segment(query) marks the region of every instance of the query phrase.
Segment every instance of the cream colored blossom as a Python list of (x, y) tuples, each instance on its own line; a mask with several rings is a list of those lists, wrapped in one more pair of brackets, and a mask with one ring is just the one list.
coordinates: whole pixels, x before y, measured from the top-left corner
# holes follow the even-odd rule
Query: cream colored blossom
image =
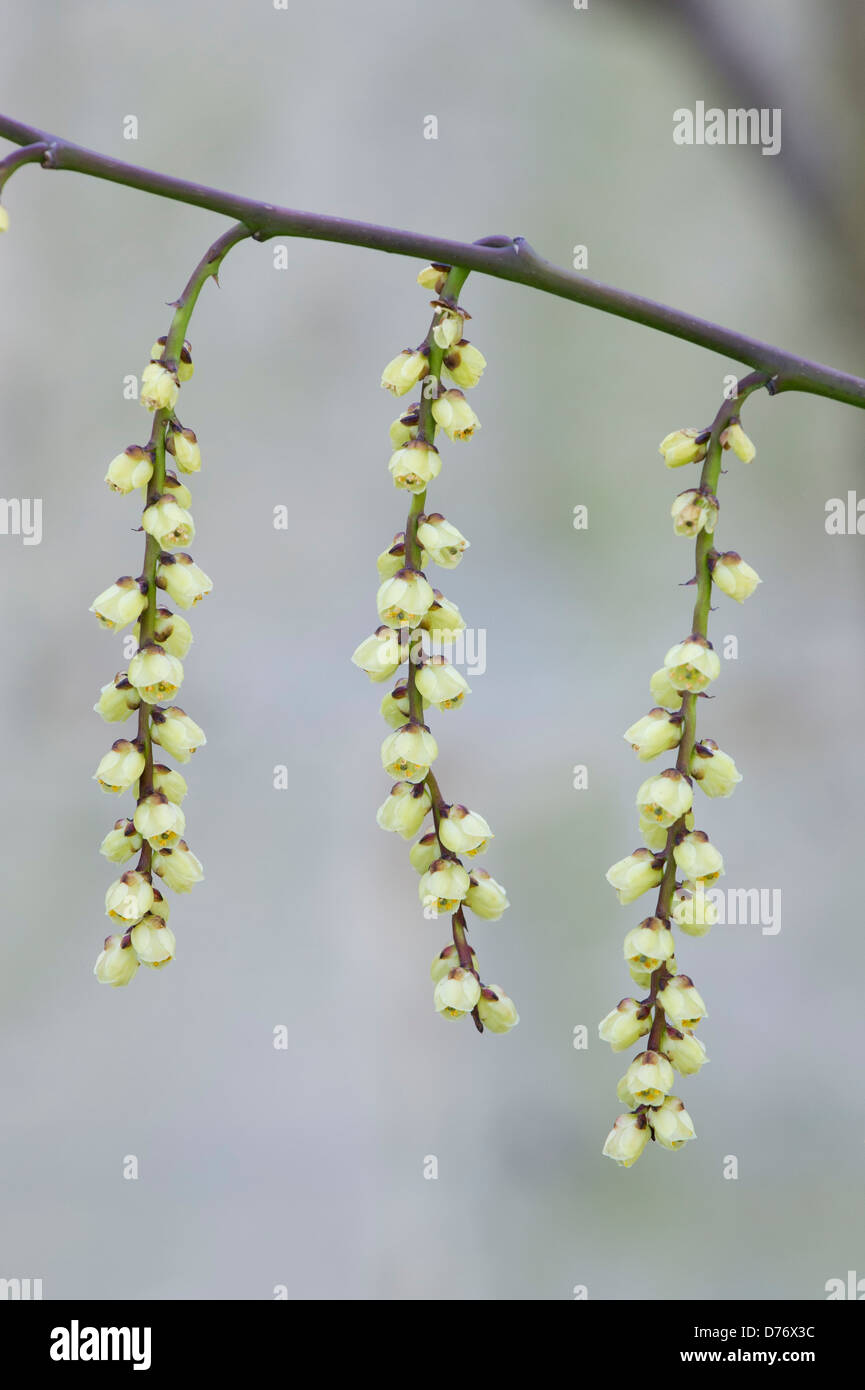
[(105, 940), (104, 947), (98, 958), (94, 967), (94, 973), (98, 981), (116, 987), (122, 987), (129, 983), (137, 971), (139, 963), (134, 951), (129, 944), (123, 945), (123, 935), (110, 935)]
[(611, 1158), (622, 1167), (629, 1168), (635, 1163), (642, 1153), (652, 1133), (643, 1112), (636, 1114), (623, 1114), (618, 1117), (603, 1146), (603, 1155)]
[(497, 985), (482, 986), (480, 998), (477, 1005), (479, 1018), (484, 1027), (494, 1034), (503, 1034), (508, 1032), (519, 1023), (519, 1015), (513, 1000)]
[(437, 1012), (446, 1017), (456, 1018), (471, 1012), (478, 1003), (481, 991), (479, 983), (475, 975), (458, 965), (434, 986), (434, 1004)]

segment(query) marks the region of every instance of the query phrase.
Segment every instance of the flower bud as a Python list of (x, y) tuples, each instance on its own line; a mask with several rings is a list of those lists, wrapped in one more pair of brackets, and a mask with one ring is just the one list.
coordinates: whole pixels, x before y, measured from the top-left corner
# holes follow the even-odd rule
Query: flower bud
[(179, 545), (188, 545), (195, 534), (195, 524), (190, 513), (183, 507), (178, 506), (174, 499), (166, 492), (145, 510), (141, 518), (141, 524), (147, 534), (169, 549)]
[(434, 302), (434, 306), (440, 310), (432, 330), (432, 337), (435, 344), (447, 352), (462, 339), (465, 320), (470, 316), (458, 308), (443, 304)]
[[(194, 375), (194, 367), (188, 341), (184, 341), (179, 356), (177, 364), (177, 374), (180, 382), (185, 383)], [(163, 361), (165, 349), (167, 342), (167, 335), (162, 335), (156, 340), (151, 349), (151, 360), (157, 362)]]
[[(458, 949), (454, 943), (449, 943), (433, 961), (430, 972), (431, 978), (434, 984), (445, 978), (452, 970), (460, 965)], [(471, 958), (472, 969), (477, 972), (477, 958), (472, 951)]]
[(435, 739), (426, 726), (409, 722), (387, 737), (382, 744), (381, 757), (383, 767), (393, 778), (418, 783), (424, 781), (431, 764), (438, 755), (438, 747)]
[(484, 1027), (494, 1034), (503, 1034), (508, 1032), (519, 1023), (519, 1015), (512, 999), (497, 985), (482, 986), (481, 995), (477, 1005), (479, 1018)]
[(404, 411), (402, 415), (392, 422), (389, 428), (389, 437), (394, 451), (401, 449), (408, 441), (417, 437), (417, 431), (419, 423), (419, 404), (415, 403)]
[(188, 791), (188, 786), (184, 777), (177, 771), (163, 764), (154, 764), (153, 769), (153, 782), (154, 790), (163, 793), (168, 799), (176, 804), (181, 803)]
[(663, 963), (673, 956), (675, 947), (672, 933), (664, 920), (658, 917), (650, 917), (628, 932), (624, 941), (623, 952), (625, 960), (635, 967), (652, 973)]
[(121, 818), (115, 822), (113, 829), (106, 834), (100, 846), (100, 851), (110, 862), (121, 863), (130, 857), (139, 852), (142, 846), (142, 839), (135, 829), (132, 820)]
[(154, 887), (154, 902), (151, 910), (151, 914), (160, 918), (167, 923), (170, 913), (170, 906), (168, 901), (158, 889)]
[(169, 472), (165, 474), (163, 495), (168, 497), (181, 508), (186, 509), (191, 508), (192, 496), (190, 489), (178, 479), (174, 473)]
[(684, 879), (706, 883), (715, 882), (724, 871), (722, 856), (703, 831), (695, 830), (684, 835), (675, 846), (673, 851), (676, 864)]
[(124, 946), (122, 935), (110, 935), (105, 939), (104, 948), (98, 958), (94, 968), (94, 973), (98, 981), (116, 987), (126, 986), (134, 976), (138, 968), (138, 961), (134, 952), (129, 945)]
[(668, 710), (679, 711), (683, 702), (683, 697), (673, 684), (665, 667), (655, 672), (650, 681), (650, 691), (659, 706), (665, 706)]
[(717, 910), (714, 904), (707, 898), (703, 882), (699, 881), (697, 883), (685, 882), (674, 892), (671, 904), (670, 914), (674, 923), (687, 934), (696, 937), (704, 936), (717, 921)]
[(149, 914), (131, 930), (131, 946), (138, 960), (141, 964), (155, 968), (166, 965), (175, 957), (176, 945), (174, 934), (160, 917)]
[(487, 364), (483, 354), (465, 339), (462, 339), (444, 355), (443, 366), (458, 388), (468, 389), (476, 386)]
[(628, 997), (620, 1001), (616, 1008), (606, 1015), (599, 1025), (599, 1038), (609, 1043), (614, 1052), (625, 1050), (650, 1031), (652, 1020), (649, 1005), (639, 1004), (634, 998)]
[(118, 793), (128, 788), (138, 780), (145, 765), (144, 754), (136, 743), (120, 738), (114, 742), (110, 751), (101, 760), (93, 777), (106, 792)]
[(710, 556), (708, 561), (714, 584), (723, 592), (736, 601), (741, 603), (754, 592), (758, 584), (762, 582), (756, 571), (742, 559), (738, 552), (730, 551), (720, 554)]
[(153, 704), (164, 698), (171, 698), (176, 692), (183, 680), (184, 674), (182, 664), (178, 658), (169, 655), (157, 643), (147, 642), (131, 660), (127, 677), (145, 702)]
[[(193, 641), (192, 630), (187, 620), (180, 615), (164, 607), (158, 607), (156, 613), (153, 640), (162, 647), (170, 655), (181, 659), (186, 656)], [(140, 624), (135, 631), (135, 635), (140, 638)]]
[(694, 745), (690, 762), (690, 772), (704, 793), (710, 797), (729, 797), (742, 778), (732, 758), (721, 750), (713, 740), (706, 739)]
[(404, 349), (386, 365), (381, 378), (381, 386), (396, 396), (404, 395), (429, 373), (428, 353), (421, 350)]
[(481, 426), (479, 418), (464, 396), (463, 392), (454, 387), (445, 391), (434, 400), (431, 407), (431, 413), (436, 423), (451, 441), (460, 441), (469, 439)]
[(352, 655), (351, 660), (357, 667), (365, 672), (373, 682), (381, 682), (390, 678), (408, 654), (408, 648), (400, 643), (399, 635), (390, 626), (382, 625), (369, 637), (359, 644)]
[(474, 868), (469, 879), (469, 888), (465, 898), (465, 905), (480, 917), (486, 920), (499, 920), (509, 905), (505, 889), (482, 868)]
[(417, 438), (408, 441), (404, 446), (393, 453), (388, 464), (395, 486), (416, 495), (424, 492), (428, 484), (441, 472), (441, 458), (435, 446)]
[(674, 1096), (667, 1096), (658, 1107), (649, 1111), (647, 1116), (656, 1140), (665, 1148), (673, 1150), (680, 1148), (684, 1143), (696, 1137), (692, 1121), (681, 1100)]
[(613, 864), (606, 874), (606, 879), (616, 891), (621, 905), (627, 905), (649, 890), (659, 885), (663, 876), (663, 864), (658, 862), (654, 854), (648, 848), (639, 848), (622, 860)]
[(694, 537), (703, 529), (710, 535), (714, 532), (719, 513), (717, 498), (713, 494), (693, 489), (689, 489), (679, 494), (672, 503), (671, 511), (674, 533), (681, 536)]
[(649, 713), (629, 727), (622, 736), (629, 742), (641, 761), (648, 761), (678, 745), (682, 737), (682, 715), (671, 715), (666, 708), (654, 707)]
[(650, 1136), (650, 1128), (643, 1112), (636, 1114), (623, 1114), (618, 1117), (603, 1146), (602, 1154), (611, 1158), (621, 1167), (628, 1168), (634, 1164), (643, 1152)]
[(439, 839), (444, 847), (457, 854), (465, 854), (473, 856), (481, 852), (493, 837), (493, 833), (485, 819), (477, 813), (469, 810), (464, 805), (451, 805), (440, 818), (438, 828)]
[(140, 387), (140, 401), (149, 411), (166, 410), (173, 410), (179, 394), (179, 381), (176, 375), (158, 363), (151, 361), (142, 373)]
[(434, 589), (434, 601), (421, 621), (420, 625), (422, 629), (431, 633), (438, 633), (442, 642), (454, 640), (459, 633), (465, 629), (466, 624), (456, 604), (445, 598), (440, 591)]
[(434, 597), (433, 590), (423, 574), (409, 568), (402, 568), (391, 578), (384, 580), (377, 592), (377, 608), (383, 623), (392, 628), (416, 627), (433, 602)]
[(169, 428), (166, 439), (166, 448), (174, 457), (177, 466), (183, 473), (197, 473), (201, 467), (201, 453), (195, 432), (188, 428), (184, 428), (172, 423)]
[(720, 659), (707, 639), (699, 634), (693, 634), (684, 641), (672, 646), (665, 657), (664, 665), (673, 686), (681, 692), (701, 692), (720, 674)]
[(440, 294), (445, 284), (450, 267), (437, 263), (431, 263), (420, 271), (417, 277), (417, 284), (422, 288)]
[(696, 1074), (708, 1060), (705, 1047), (701, 1040), (691, 1032), (681, 1030), (668, 1023), (662, 1036), (661, 1049), (678, 1072), (683, 1075)]
[(653, 1105), (660, 1104), (673, 1085), (675, 1079), (673, 1069), (668, 1060), (657, 1051), (649, 1050), (638, 1055), (628, 1068), (625, 1078), (625, 1085), (634, 1097), (638, 1104)]
[(446, 1017), (456, 1018), (472, 1011), (478, 1003), (481, 992), (479, 983), (475, 975), (458, 965), (435, 984), (434, 995), (434, 1004), (436, 1011)]
[(390, 579), (406, 566), (405, 548), (405, 532), (395, 534), (393, 545), (387, 550), (382, 552), (377, 558), (377, 570), (381, 580)]
[(133, 819), (135, 827), (139, 834), (153, 846), (158, 847), (173, 845), (182, 835), (185, 828), (185, 816), (180, 806), (174, 803), (162, 792), (154, 792), (139, 801)]
[(434, 906), (438, 913), (453, 913), (465, 897), (470, 885), (469, 875), (459, 862), (451, 859), (440, 858), (432, 862), (430, 867), (421, 877), (419, 885), (419, 899), (424, 906)]
[(153, 890), (149, 877), (137, 870), (129, 870), (111, 884), (107, 890), (105, 900), (106, 912), (113, 920), (129, 925), (137, 921), (151, 910), (154, 899)]
[(203, 867), (195, 855), (191, 852), (187, 843), (181, 839), (173, 847), (161, 849), (153, 855), (153, 871), (161, 877), (170, 889), (178, 893), (189, 892), (194, 885), (203, 880)]
[(439, 513), (433, 513), (422, 518), (417, 527), (417, 539), (433, 562), (446, 569), (453, 569), (458, 565), (464, 552), (470, 544), (458, 529), (449, 522)]
[(672, 825), (690, 810), (693, 802), (693, 793), (689, 780), (682, 774), (674, 769), (668, 769), (659, 775), (646, 779), (637, 791), (636, 802), (641, 817), (665, 828)]
[(129, 576), (122, 576), (94, 599), (88, 610), (95, 614), (100, 626), (109, 631), (119, 631), (128, 624), (135, 621), (146, 606), (147, 599), (140, 586), (139, 581)]
[(677, 975), (668, 981), (662, 990), (658, 991), (657, 999), (669, 1020), (680, 1030), (691, 1029), (707, 1014), (705, 1003), (693, 984), (691, 978), (685, 975)]
[(153, 741), (181, 763), (187, 763), (195, 751), (206, 743), (206, 737), (202, 728), (179, 707), (172, 706), (165, 709), (152, 711), (152, 726), (151, 733)]
[(402, 781), (396, 783), (377, 813), (377, 823), (384, 830), (397, 832), (405, 839), (410, 839), (418, 833), (432, 804), (429, 791), (424, 784), (415, 785), (410, 782)]
[(0, 204), (0, 234), (5, 233), (9, 227), (9, 217), (7, 209)]
[[(407, 685), (406, 681), (400, 681), (389, 694), (383, 697), (380, 707), (382, 716), (392, 729), (398, 729), (408, 721), (410, 710)], [(428, 706), (428, 701), (422, 699), (421, 704), (424, 711)]]
[(435, 832), (429, 832), (416, 842), (409, 852), (409, 860), (413, 868), (420, 874), (424, 874), (441, 855), (441, 849)]
[(447, 710), (459, 707), (463, 702), (466, 694), (470, 693), (470, 687), (459, 671), (442, 656), (433, 656), (424, 659), (418, 666), (415, 679), (416, 687), (425, 701), (441, 710)]
[(750, 463), (756, 455), (756, 448), (751, 440), (744, 431), (738, 421), (734, 421), (720, 434), (720, 441), (722, 448), (732, 450), (743, 463)]
[(190, 608), (210, 592), (213, 587), (212, 581), (187, 553), (181, 552), (172, 554), (165, 552), (160, 555), (157, 571), (157, 585), (168, 593), (170, 597), (184, 609)]
[(153, 474), (153, 461), (149, 450), (138, 446), (129, 446), (124, 452), (114, 457), (108, 467), (105, 480), (111, 490), (119, 494), (129, 494), (137, 488), (146, 486)]
[[(708, 440), (707, 432), (691, 428), (683, 428), (670, 433), (660, 442), (659, 451), (663, 456), (667, 468), (675, 468), (695, 462), (701, 462), (706, 456)], [(700, 435), (706, 435), (699, 443), (697, 440)]]
[(113, 680), (102, 687), (100, 697), (93, 709), (107, 722), (120, 722), (126, 720), (132, 712), (140, 706), (140, 695), (130, 682), (126, 672), (119, 672)]

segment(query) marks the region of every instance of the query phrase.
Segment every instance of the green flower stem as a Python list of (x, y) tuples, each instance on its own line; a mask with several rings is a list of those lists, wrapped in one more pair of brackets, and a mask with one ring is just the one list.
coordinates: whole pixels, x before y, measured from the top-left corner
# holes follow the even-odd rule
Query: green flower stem
[(172, 306), (175, 310), (167, 337), (162, 363), (176, 372), (178, 359), (186, 336), (186, 331), (201, 290), (208, 279), (213, 278), (218, 284), (218, 275), (223, 261), (229, 250), (240, 241), (252, 236), (251, 230), (243, 224), (236, 224), (223, 233), (209, 248), (191, 275), (182, 293)]
[[(178, 300), (173, 303), (174, 312), (166, 340), (162, 361), (167, 368), (176, 372), (188, 325), (203, 285), (211, 277), (216, 280), (224, 257), (235, 244), (251, 235), (246, 226), (236, 225), (225, 232), (209, 248), (197, 265)], [(156, 578), (161, 546), (156, 538), (147, 533), (141, 579), (145, 583), (147, 604), (140, 617), (139, 634), (139, 651), (154, 638), (156, 624), (157, 590)], [(155, 410), (148, 447), (153, 461), (153, 472), (146, 491), (145, 509), (157, 501), (165, 489), (166, 467), (166, 433), (169, 422), (174, 418), (171, 410)], [(139, 780), (137, 800), (153, 792), (153, 749), (150, 707), (143, 699), (139, 705), (137, 740), (145, 758), (145, 765)], [(137, 868), (148, 873), (152, 863), (152, 846), (144, 841)]]
[(44, 146), (40, 159), (43, 168), (76, 172), (219, 213), (239, 220), (258, 241), (278, 236), (298, 237), (366, 247), (374, 250), (467, 268), (564, 298), (679, 338), (771, 374), (775, 391), (794, 390), (827, 397), (865, 409), (865, 381), (681, 311), (554, 266), (540, 257), (522, 237), (491, 236), (472, 243), (462, 243), (394, 228), (284, 208), (231, 194), (106, 157), (15, 119), (0, 114), (0, 137), (22, 146)]
[[(707, 450), (699, 483), (700, 490), (717, 495), (723, 454), (721, 434), (738, 416), (741, 405), (754, 390), (769, 386), (770, 378), (766, 372), (755, 372), (737, 383), (736, 393), (722, 403), (709, 430)], [(714, 535), (702, 528), (697, 536), (695, 550), (695, 579), (697, 594), (693, 612), (691, 634), (707, 637), (712, 593), (712, 578), (708, 560), (713, 548)], [(676, 878), (676, 867), (673, 852), (679, 833), (686, 827), (684, 815), (669, 829), (663, 855), (665, 865), (654, 915), (668, 922)], [(685, 693), (682, 704), (683, 725), (675, 769), (690, 778), (690, 762), (696, 741), (697, 693)], [(653, 1008), (653, 1021), (647, 1045), (648, 1050), (658, 1051), (665, 1024), (665, 1015), (656, 997), (671, 976), (663, 962), (651, 977), (650, 994), (645, 1002)]]

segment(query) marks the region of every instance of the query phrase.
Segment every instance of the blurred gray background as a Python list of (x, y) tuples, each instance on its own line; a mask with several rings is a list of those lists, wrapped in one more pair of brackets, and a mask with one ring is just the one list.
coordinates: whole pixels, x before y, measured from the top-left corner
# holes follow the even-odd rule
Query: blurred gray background
[[(449, 445), (431, 498), (473, 541), (462, 567), (438, 582), (487, 638), (487, 668), (462, 711), (437, 718), (442, 789), (488, 815), (497, 836), (483, 863), (508, 886), (511, 911), (472, 932), (484, 975), (515, 996), (523, 1022), (507, 1039), (436, 1018), (427, 971), (448, 930), (423, 920), (403, 841), (378, 831), (380, 695), (347, 660), (375, 623), (376, 555), (403, 524), (405, 503), (386, 473), (392, 402), (377, 386), (384, 362), (424, 334), (430, 313), (412, 261), (310, 241), (289, 244), (289, 270), (274, 269), (273, 243), (235, 248), (192, 321), (196, 377), (182, 392), (182, 419), (198, 431), (206, 465), (193, 485), (197, 556), (216, 588), (196, 610), (182, 703), (209, 735), (188, 772), (188, 840), (205, 864), (206, 883), (172, 904), (179, 959), (118, 992), (97, 986), (90, 971), (107, 928), (101, 901), (114, 870), (97, 854), (101, 837), (132, 800), (103, 796), (89, 778), (117, 730), (90, 712), (101, 685), (123, 665), (119, 640), (98, 630), (86, 608), (103, 586), (141, 564), (135, 500), (112, 497), (101, 480), (108, 460), (149, 428), (121, 382), (141, 369), (188, 274), (224, 219), (77, 175), (24, 169), (7, 188), (11, 228), (1, 245), (3, 496), (44, 499), (43, 544), (1, 536), (3, 941), (0, 1214), (3, 1277), (42, 1277), (45, 1298), (270, 1298), (279, 1284), (293, 1297), (568, 1299), (584, 1284), (591, 1298), (823, 1298), (826, 1279), (865, 1269), (861, 1061), (863, 537), (825, 535), (825, 501), (864, 488), (865, 415), (809, 396), (755, 397), (746, 413), (759, 458), (723, 478), (719, 544), (740, 550), (765, 580), (744, 610), (721, 598), (710, 633), (739, 639), (700, 725), (734, 755), (746, 778), (731, 802), (707, 803), (699, 819), (726, 854), (728, 886), (783, 891), (781, 933), (740, 924), (682, 943), (678, 959), (707, 997), (709, 1067), (680, 1086), (700, 1139), (675, 1155), (652, 1148), (629, 1173), (600, 1157), (626, 1062), (596, 1040), (596, 1021), (631, 989), (620, 941), (652, 905), (619, 908), (603, 872), (638, 843), (633, 795), (644, 773), (620, 735), (651, 704), (646, 683), (670, 644), (689, 631), (691, 545), (672, 536), (669, 501), (695, 474), (665, 472), (656, 445), (675, 426), (709, 423), (732, 362), (563, 301), (475, 275), (462, 295), (489, 369), (472, 399), (484, 429), (469, 445)], [(858, 4), (731, 0), (662, 5), (559, 1), (292, 4), (51, 2), (1, 5), (3, 109), (110, 155), (272, 201), (463, 238), (519, 233), (563, 266), (586, 244), (589, 273), (854, 372), (864, 372), (862, 163), (864, 22)], [(671, 112), (695, 104), (782, 106), (783, 152), (673, 145)], [(274, 765), (289, 766), (290, 791), (272, 789)], [(276, 504), (291, 509), (290, 531), (272, 529)], [(576, 763), (589, 766), (589, 790), (571, 788)], [(589, 506), (589, 531), (571, 526), (578, 503)], [(124, 1156), (138, 1156), (139, 1180), (123, 1180)], [(438, 116), (439, 140), (423, 139), (425, 115)], [(138, 141), (122, 138), (127, 114), (140, 119)], [(738, 1158), (739, 1180), (723, 1179), (725, 1155)], [(423, 1179), (424, 1156), (437, 1156), (439, 1179)], [(577, 1025), (589, 1027), (588, 1050), (571, 1046)]]

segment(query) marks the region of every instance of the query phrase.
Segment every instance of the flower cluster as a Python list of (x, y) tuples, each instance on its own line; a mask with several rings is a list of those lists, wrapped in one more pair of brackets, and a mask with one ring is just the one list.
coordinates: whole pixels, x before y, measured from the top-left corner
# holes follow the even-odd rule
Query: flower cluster
[(95, 709), (107, 723), (120, 723), (137, 714), (136, 736), (117, 739), (98, 765), (95, 778), (104, 791), (118, 794), (134, 787), (136, 805), (132, 818), (119, 818), (103, 840), (100, 851), (112, 863), (121, 865), (138, 855), (136, 866), (123, 872), (106, 891), (106, 912), (116, 929), (107, 937), (94, 969), (98, 981), (115, 986), (127, 985), (142, 964), (154, 968), (167, 965), (175, 956), (175, 938), (167, 922), (170, 907), (153, 876), (177, 893), (186, 892), (203, 877), (201, 864), (185, 840), (185, 817), (181, 804), (188, 788), (183, 774), (154, 759), (154, 745), (183, 765), (206, 740), (201, 727), (174, 701), (184, 678), (183, 660), (193, 639), (190, 625), (182, 615), (156, 603), (159, 589), (181, 608), (188, 609), (210, 592), (213, 584), (183, 548), (195, 537), (189, 488), (174, 473), (166, 472), (166, 450), (182, 474), (197, 473), (202, 463), (195, 432), (181, 425), (175, 413), (180, 384), (192, 375), (193, 367), (187, 343), (173, 361), (167, 360), (166, 338), (158, 339), (142, 376), (140, 400), (155, 418), (147, 446), (131, 445), (110, 462), (105, 481), (115, 494), (141, 493), (144, 504), (141, 526), (146, 536), (144, 569), (139, 577), (122, 576), (96, 597), (90, 608), (103, 628), (114, 633), (134, 623), (138, 647), (128, 666), (103, 687)]
[(693, 1123), (681, 1100), (672, 1093), (676, 1072), (684, 1076), (698, 1072), (707, 1059), (705, 1048), (695, 1031), (707, 1008), (691, 977), (679, 971), (673, 928), (692, 936), (705, 936), (718, 915), (706, 892), (724, 871), (722, 855), (703, 830), (695, 828), (695, 796), (728, 797), (741, 779), (733, 759), (710, 738), (696, 739), (696, 702), (720, 673), (720, 661), (706, 634), (713, 585), (740, 602), (755, 589), (760, 577), (734, 552), (718, 553), (711, 544), (719, 513), (716, 491), (723, 449), (731, 449), (746, 463), (756, 454), (733, 411), (749, 392), (765, 382), (762, 378), (740, 384), (736, 399), (723, 405), (710, 430), (682, 429), (667, 436), (659, 447), (669, 468), (698, 462), (704, 465), (699, 485), (680, 494), (671, 505), (674, 534), (696, 538), (696, 598), (691, 633), (671, 647), (649, 683), (655, 705), (623, 734), (642, 763), (677, 750), (675, 765), (643, 780), (635, 799), (643, 845), (608, 869), (607, 879), (625, 906), (649, 891), (659, 890), (654, 912), (626, 934), (623, 952), (633, 982), (646, 997), (625, 997), (599, 1024), (599, 1035), (618, 1053), (647, 1038), (645, 1050), (637, 1055), (618, 1084), (617, 1097), (625, 1107), (607, 1138), (602, 1152), (626, 1168), (635, 1163), (651, 1137), (667, 1149), (677, 1149), (696, 1136)]
[[(410, 862), (419, 875), (419, 896), (426, 916), (452, 915), (452, 939), (431, 964), (435, 1009), (447, 1019), (471, 1015), (479, 1031), (506, 1033), (519, 1021), (516, 1007), (500, 987), (482, 983), (476, 956), (467, 942), (465, 907), (486, 920), (498, 920), (509, 905), (504, 888), (483, 869), (472, 864), (493, 836), (485, 817), (461, 804), (446, 804), (431, 768), (438, 755), (438, 744), (425, 721), (426, 709), (448, 711), (461, 706), (470, 688), (447, 652), (466, 625), (456, 605), (430, 583), (424, 570), (431, 564), (449, 570), (456, 568), (469, 544), (458, 528), (440, 513), (426, 511), (426, 487), (440, 474), (441, 458), (434, 442), (437, 428), (453, 441), (468, 441), (481, 425), (464, 392), (477, 384), (486, 364), (483, 355), (463, 336), (468, 313), (455, 301), (467, 273), (432, 264), (419, 274), (418, 283), (435, 294), (431, 327), (419, 348), (406, 348), (384, 368), (381, 386), (398, 397), (420, 386), (420, 397), (392, 423), (389, 470), (396, 487), (412, 496), (406, 525), (378, 558), (379, 585), (377, 603), (380, 626), (356, 648), (351, 660), (375, 682), (390, 681), (405, 663), (408, 669), (382, 701), (381, 712), (391, 730), (381, 747), (383, 769), (396, 780), (377, 815), (378, 825), (408, 840), (420, 835), (409, 851)], [(434, 828), (421, 834), (430, 812)]]

